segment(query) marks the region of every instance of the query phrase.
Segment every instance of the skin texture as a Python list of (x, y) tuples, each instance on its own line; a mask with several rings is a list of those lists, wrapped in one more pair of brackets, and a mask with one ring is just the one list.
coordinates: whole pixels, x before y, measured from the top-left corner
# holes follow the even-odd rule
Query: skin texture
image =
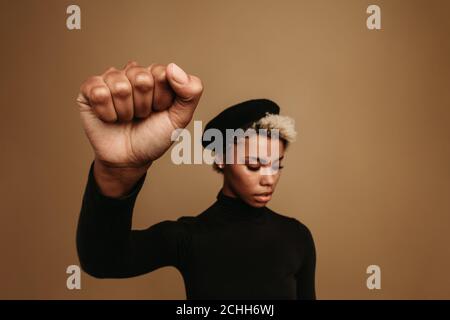
[(90, 77), (82, 83), (77, 101), (84, 130), (95, 153), (94, 174), (96, 181), (104, 195), (111, 197), (120, 197), (128, 193), (136, 182), (145, 174), (152, 162), (162, 156), (172, 146), (171, 135), (174, 129), (186, 127), (191, 120), (196, 107), (203, 91), (202, 81), (198, 77), (188, 74), (172, 62), (170, 65), (153, 64), (147, 67), (140, 66), (135, 62), (129, 62), (123, 69), (109, 68), (103, 74)]
[[(238, 152), (238, 144), (233, 145), (235, 161), (231, 164), (220, 164), (219, 166), (222, 170), (224, 176), (223, 189), (224, 194), (231, 197), (239, 198), (252, 207), (264, 207), (271, 199), (281, 175), (281, 171), (282, 167), (281, 163), (284, 158), (286, 146), (284, 142), (279, 141), (275, 142), (270, 137), (266, 137), (262, 135), (255, 135), (239, 143), (245, 144), (245, 152)], [(276, 143), (275, 146), (278, 146), (278, 152), (271, 152), (271, 143)], [(265, 156), (259, 158), (258, 155), (261, 155), (263, 148), (266, 148)], [(257, 146), (256, 150), (249, 147), (252, 143)], [(252, 158), (254, 163), (250, 163)]]

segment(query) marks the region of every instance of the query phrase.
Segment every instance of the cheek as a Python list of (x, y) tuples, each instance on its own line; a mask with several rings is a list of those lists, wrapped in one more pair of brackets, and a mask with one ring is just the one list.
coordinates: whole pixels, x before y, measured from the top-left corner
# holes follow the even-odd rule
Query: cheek
[(246, 186), (246, 193), (252, 194), (260, 192), (261, 186), (261, 176), (259, 172), (255, 172), (255, 173), (252, 172), (248, 174), (247, 173), (246, 180), (241, 183)]
[(255, 188), (257, 188), (259, 184), (259, 180), (260, 176), (258, 172), (252, 172), (248, 170), (244, 167), (237, 169), (233, 172), (233, 179), (235, 183), (237, 188), (243, 192), (251, 193), (253, 192)]

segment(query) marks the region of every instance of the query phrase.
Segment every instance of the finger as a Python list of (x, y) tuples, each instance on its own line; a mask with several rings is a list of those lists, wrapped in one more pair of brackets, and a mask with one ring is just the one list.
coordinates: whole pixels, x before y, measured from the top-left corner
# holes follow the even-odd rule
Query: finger
[(112, 70), (103, 76), (104, 80), (108, 87), (111, 93), (115, 110), (119, 121), (132, 121), (134, 113), (132, 92), (132, 88), (130, 83), (124, 72), (120, 71)]
[(151, 111), (152, 106), (154, 81), (150, 71), (146, 68), (134, 65), (130, 67), (126, 70), (126, 75), (132, 87), (133, 98), (134, 108), (134, 117), (141, 118), (148, 117)]
[(138, 63), (135, 61), (128, 61), (126, 65), (125, 64), (124, 69), (125, 71), (132, 67), (138, 66)]
[(189, 75), (187, 73), (174, 63), (170, 63), (166, 68), (167, 78), (170, 85), (175, 94), (175, 98), (172, 106), (170, 109), (171, 118), (178, 127), (185, 127), (191, 120), (196, 107), (199, 101), (203, 91), (203, 85), (201, 81), (197, 76)]
[(114, 107), (113, 102), (109, 88), (100, 76), (94, 76), (85, 81), (81, 86), (80, 91), (80, 95), (78, 99), (77, 99), (79, 103), (86, 105), (92, 108), (92, 109), (99, 119), (105, 122), (115, 122), (117, 119), (117, 115)]
[(172, 105), (174, 98), (174, 93), (171, 88), (167, 80), (166, 75), (166, 68), (164, 65), (160, 65), (152, 65), (150, 70), (153, 76), (154, 82), (153, 96), (153, 100), (152, 109), (155, 111), (160, 111), (168, 109)]

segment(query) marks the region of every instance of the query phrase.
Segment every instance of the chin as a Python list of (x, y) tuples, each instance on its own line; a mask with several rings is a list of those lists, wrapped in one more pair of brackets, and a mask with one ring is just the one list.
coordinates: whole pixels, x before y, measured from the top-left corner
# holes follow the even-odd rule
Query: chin
[(266, 205), (268, 202), (269, 201), (265, 202), (251, 201), (253, 202), (249, 203), (252, 207), (260, 208), (266, 206)]

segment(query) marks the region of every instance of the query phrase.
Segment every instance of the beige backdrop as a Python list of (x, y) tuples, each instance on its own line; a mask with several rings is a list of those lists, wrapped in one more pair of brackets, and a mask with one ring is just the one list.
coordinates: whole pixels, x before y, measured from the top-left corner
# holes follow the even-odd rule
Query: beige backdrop
[[(1, 233), (0, 298), (55, 299), (94, 298), (185, 299), (184, 285), (180, 274), (173, 268), (163, 268), (145, 276), (123, 280), (97, 280), (83, 273), (81, 291), (66, 289), (66, 266), (78, 263), (75, 245), (76, 224), (88, 171), (93, 155), (80, 123), (75, 100), (80, 83), (90, 75), (103, 72), (109, 66), (120, 67), (133, 58), (142, 64), (175, 62), (204, 81), (205, 91), (194, 119), (207, 121), (225, 107), (245, 99), (263, 97), (274, 99), (281, 105), (283, 113), (296, 118), (300, 135), (288, 154), (285, 170), (276, 195), (270, 206), (277, 211), (299, 219), (312, 229), (317, 248), (317, 294), (320, 299), (411, 299), (450, 298), (450, 167), (450, 37), (450, 3), (446, 1), (316, 1), (218, 1), (204, 0), (182, 1), (1, 1), (0, 29), (2, 42), (1, 111)], [(134, 228), (144, 228), (162, 220), (197, 214), (212, 203), (221, 184), (220, 177), (206, 165), (175, 167), (167, 154), (152, 167), (136, 205)], [(73, 2), (81, 7), (82, 31), (68, 31), (65, 25), (67, 6)], [(366, 7), (377, 3), (382, 9), (382, 31), (369, 31), (366, 27)], [(370, 291), (366, 286), (366, 267), (372, 264), (380, 265), (382, 273), (382, 289)]]

